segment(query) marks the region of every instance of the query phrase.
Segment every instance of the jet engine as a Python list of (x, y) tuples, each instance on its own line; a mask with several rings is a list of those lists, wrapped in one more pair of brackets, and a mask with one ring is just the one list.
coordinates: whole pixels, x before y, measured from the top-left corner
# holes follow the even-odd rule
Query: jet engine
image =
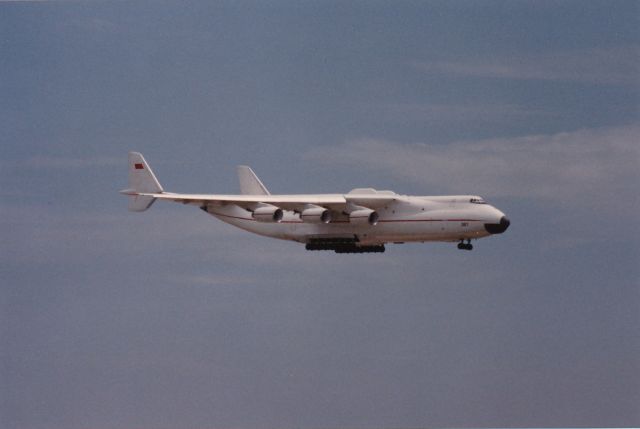
[(252, 215), (255, 220), (259, 222), (274, 222), (278, 223), (282, 221), (283, 217), (283, 210), (278, 207), (271, 205), (267, 205), (265, 204), (253, 210)]
[(323, 207), (313, 205), (309, 205), (299, 214), (303, 222), (314, 223), (322, 223), (326, 224), (331, 222), (332, 218), (331, 212), (327, 209)]
[(349, 213), (349, 217), (350, 223), (357, 224), (363, 224), (367, 223), (373, 226), (378, 223), (379, 216), (377, 212), (371, 209), (365, 208), (354, 210)]

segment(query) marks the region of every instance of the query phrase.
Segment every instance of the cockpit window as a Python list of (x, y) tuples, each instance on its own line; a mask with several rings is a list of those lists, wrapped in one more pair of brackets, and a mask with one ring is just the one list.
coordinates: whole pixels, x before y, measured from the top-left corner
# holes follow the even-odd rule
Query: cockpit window
[(470, 199), (470, 203), (479, 204), (488, 204), (481, 198), (475, 197)]

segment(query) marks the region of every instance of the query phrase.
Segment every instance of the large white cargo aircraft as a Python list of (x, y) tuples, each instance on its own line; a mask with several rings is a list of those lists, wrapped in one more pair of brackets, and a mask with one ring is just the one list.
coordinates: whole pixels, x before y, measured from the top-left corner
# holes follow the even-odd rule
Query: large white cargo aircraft
[(307, 250), (332, 250), (338, 253), (384, 252), (384, 243), (422, 242), (431, 241), (458, 242), (458, 249), (472, 250), (471, 240), (505, 232), (510, 223), (506, 215), (477, 196), (409, 196), (367, 188), (354, 189), (346, 194), (272, 195), (248, 166), (238, 166), (241, 195), (184, 194), (165, 192), (142, 155), (136, 152), (130, 152), (128, 157), (129, 169), (129, 188), (120, 192), (129, 196), (129, 211), (146, 211), (155, 200), (166, 200), (193, 205), (227, 223), (257, 234), (275, 238), (305, 243)]

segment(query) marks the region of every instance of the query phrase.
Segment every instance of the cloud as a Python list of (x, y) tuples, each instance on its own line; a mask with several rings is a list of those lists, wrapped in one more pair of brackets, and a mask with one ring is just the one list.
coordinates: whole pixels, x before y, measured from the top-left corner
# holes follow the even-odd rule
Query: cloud
[(374, 112), (373, 114), (378, 117), (385, 115), (405, 121), (429, 121), (435, 124), (440, 124), (444, 122), (455, 123), (476, 121), (484, 124), (488, 122), (502, 124), (506, 119), (513, 120), (519, 120), (538, 117), (553, 117), (555, 113), (540, 109), (530, 108), (512, 103), (492, 104), (483, 103), (473, 104), (467, 102), (463, 104), (429, 103), (398, 103), (362, 104), (361, 109), (368, 109)]
[(637, 143), (640, 137), (640, 125), (629, 125), (620, 127), (587, 129), (548, 135), (534, 135), (506, 138), (461, 141), (445, 145), (424, 143), (404, 144), (378, 139), (361, 139), (348, 141), (343, 145), (326, 148), (315, 148), (303, 155), (306, 161), (345, 165), (358, 169), (386, 172), (402, 180), (407, 180), (427, 189), (436, 189), (451, 193), (474, 193), (495, 197), (518, 197), (541, 198), (549, 200), (579, 202), (589, 199), (608, 201), (634, 200), (639, 176), (640, 150)]
[[(212, 246), (211, 240), (226, 242), (243, 235), (243, 231), (220, 222), (198, 210), (170, 210), (170, 204), (158, 205), (143, 214), (127, 212), (125, 197), (122, 202), (109, 212), (80, 209), (74, 206), (48, 206), (44, 204), (17, 204), (10, 200), (0, 204), (0, 216), (6, 231), (0, 249), (11, 249), (12, 258), (26, 263), (32, 263), (63, 257), (85, 262), (114, 255), (120, 255), (124, 246), (129, 253), (140, 255), (154, 251), (163, 252), (168, 243), (178, 243), (181, 251), (204, 253)], [(53, 247), (55, 252), (44, 251)]]
[(209, 275), (193, 275), (177, 277), (175, 280), (182, 284), (206, 286), (233, 285), (249, 285), (256, 284), (259, 280), (254, 277), (242, 275), (223, 275), (211, 274)]
[(498, 58), (486, 57), (475, 60), (414, 62), (413, 65), (428, 73), (449, 74), (464, 76), (523, 80), (539, 80), (605, 84), (637, 85), (639, 83), (638, 74), (640, 70), (638, 59), (640, 52), (640, 46), (630, 46), (606, 49), (600, 48), (570, 52), (561, 52), (545, 54), (524, 54)]

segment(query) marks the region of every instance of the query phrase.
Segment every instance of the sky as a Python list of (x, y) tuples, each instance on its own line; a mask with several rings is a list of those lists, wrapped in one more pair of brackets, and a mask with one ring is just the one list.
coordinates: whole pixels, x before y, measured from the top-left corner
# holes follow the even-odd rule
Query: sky
[[(640, 3), (627, 1), (343, 2), (1, 1), (0, 14), (0, 426), (7, 429), (218, 428), (354, 428), (610, 426), (640, 426), (640, 190)], [(238, 230), (188, 206), (158, 202), (146, 213), (127, 212), (127, 200), (116, 191), (127, 187), (127, 151), (142, 151), (166, 190), (191, 193), (238, 193), (235, 165), (250, 164), (272, 193), (337, 193), (364, 186), (417, 195), (478, 194), (506, 213), (512, 224), (507, 233), (476, 242), (473, 252), (461, 252), (451, 243), (389, 245), (385, 254), (339, 255), (329, 252), (306, 252), (300, 244), (269, 239)]]

